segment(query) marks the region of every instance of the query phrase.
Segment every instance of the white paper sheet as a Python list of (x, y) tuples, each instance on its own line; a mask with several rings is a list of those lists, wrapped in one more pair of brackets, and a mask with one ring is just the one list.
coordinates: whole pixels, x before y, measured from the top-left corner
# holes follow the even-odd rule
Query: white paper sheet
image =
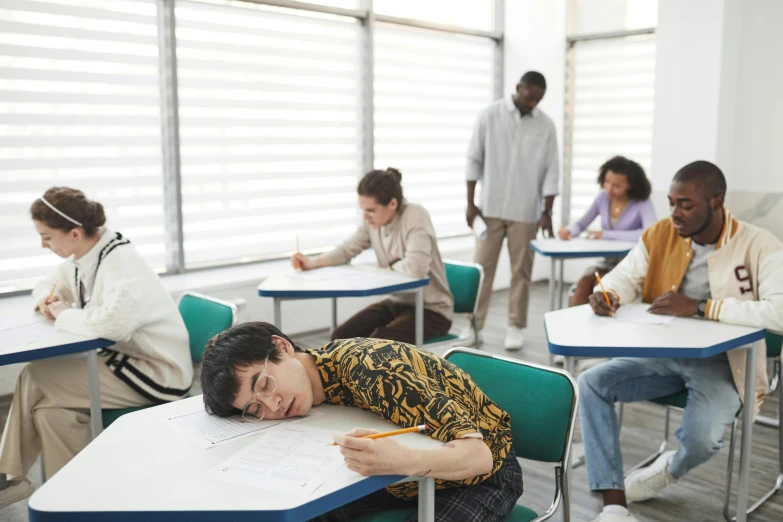
[(483, 240), (486, 236), (487, 226), (485, 222), (481, 216), (477, 215), (474, 219), (472, 228), (474, 233), (476, 237)]
[(359, 272), (356, 270), (344, 267), (325, 267), (323, 268), (293, 273), (288, 276), (294, 279), (306, 281), (318, 281), (335, 280), (353, 277)]
[(239, 451), (227, 460), (211, 470), (207, 475), (211, 478), (302, 497), (308, 497), (324, 482), (344, 466), (344, 460), (338, 446), (332, 446), (332, 435), (337, 432), (300, 424), (287, 424), (270, 430), (255, 442)]
[(34, 321), (29, 324), (3, 330), (0, 331), (0, 353), (11, 348), (20, 347), (43, 342), (52, 341), (58, 338), (59, 334), (53, 325)]
[(632, 305), (620, 306), (615, 313), (615, 319), (626, 322), (639, 324), (662, 325), (666, 325), (670, 323), (674, 320), (674, 316), (659, 315), (648, 313), (649, 305), (637, 304), (630, 304)]
[(308, 418), (314, 418), (323, 414), (313, 409), (307, 416), (278, 420), (264, 420), (253, 422), (241, 422), (240, 416), (227, 417), (223, 418), (208, 414), (202, 407), (193, 411), (178, 415), (159, 419), (159, 421), (174, 431), (182, 435), (203, 448), (210, 448), (252, 435), (258, 434), (282, 424), (288, 424)]

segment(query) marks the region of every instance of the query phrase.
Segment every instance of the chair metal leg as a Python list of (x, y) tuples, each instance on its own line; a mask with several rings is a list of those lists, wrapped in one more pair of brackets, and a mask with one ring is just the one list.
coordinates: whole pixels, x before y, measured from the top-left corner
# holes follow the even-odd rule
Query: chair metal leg
[[(728, 461), (726, 486), (723, 515), (726, 522), (735, 522), (737, 518), (735, 514), (731, 516), (730, 509), (730, 498), (732, 487), (734, 455), (735, 449), (737, 426), (738, 421), (735, 419), (732, 425)], [(783, 432), (778, 427), (778, 447), (779, 465), (778, 474), (772, 487), (747, 509), (746, 513), (749, 515), (756, 510), (783, 487)], [(778, 395), (779, 405), (778, 418), (783, 419), (783, 386)]]

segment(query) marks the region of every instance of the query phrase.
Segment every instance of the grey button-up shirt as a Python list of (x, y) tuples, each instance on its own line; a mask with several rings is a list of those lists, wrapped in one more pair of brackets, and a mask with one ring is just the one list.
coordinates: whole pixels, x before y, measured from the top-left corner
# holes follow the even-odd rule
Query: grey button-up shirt
[(509, 96), (491, 104), (478, 115), (467, 153), (466, 181), (481, 181), (480, 207), (484, 216), (512, 221), (531, 223), (539, 220), (544, 196), (558, 195), (559, 164), (555, 126), (551, 119), (537, 108), (523, 118)]

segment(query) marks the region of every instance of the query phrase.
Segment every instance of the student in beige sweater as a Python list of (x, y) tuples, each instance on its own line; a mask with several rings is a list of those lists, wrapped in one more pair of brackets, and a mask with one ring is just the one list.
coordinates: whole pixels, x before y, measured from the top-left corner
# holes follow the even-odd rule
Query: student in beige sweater
[[(353, 235), (332, 251), (312, 259), (298, 252), (292, 258), (292, 264), (303, 270), (345, 264), (371, 246), (375, 252), (379, 266), (412, 277), (430, 276), (430, 284), (424, 289), (424, 340), (436, 338), (449, 332), (453, 315), (453, 298), (446, 279), (445, 269), (439, 252), (434, 228), (428, 212), (423, 206), (406, 202), (402, 194), (401, 173), (395, 169), (374, 170), (367, 173), (358, 184), (359, 204), (364, 214), (364, 221)], [(332, 333), (332, 339), (363, 337), (387, 339), (409, 343), (415, 343), (415, 294), (395, 294), (390, 298), (374, 304), (357, 313)]]

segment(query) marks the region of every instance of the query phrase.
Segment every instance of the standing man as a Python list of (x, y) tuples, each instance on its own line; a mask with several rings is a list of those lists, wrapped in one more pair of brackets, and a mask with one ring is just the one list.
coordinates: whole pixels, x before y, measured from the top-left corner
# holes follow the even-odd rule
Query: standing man
[[(485, 275), (479, 298), (476, 322), (479, 330), (483, 328), (489, 306), (494, 278), (503, 241), (507, 237), (511, 266), (511, 286), (509, 300), (509, 319), (504, 348), (511, 350), (521, 349), (524, 343), (523, 331), (527, 323), (529, 291), (534, 255), (530, 245), (539, 228), (553, 238), (552, 213), (554, 199), (558, 192), (559, 166), (555, 127), (553, 121), (536, 107), (546, 93), (546, 82), (543, 74), (530, 70), (522, 76), (514, 94), (491, 104), (479, 113), (467, 153), (466, 179), (467, 183), (467, 224), (472, 227), (477, 216), (481, 216), (487, 227), (486, 234), (477, 241), (476, 262), (483, 266)], [(474, 203), (475, 186), (478, 181), (482, 182), (481, 199), (479, 206)]]

